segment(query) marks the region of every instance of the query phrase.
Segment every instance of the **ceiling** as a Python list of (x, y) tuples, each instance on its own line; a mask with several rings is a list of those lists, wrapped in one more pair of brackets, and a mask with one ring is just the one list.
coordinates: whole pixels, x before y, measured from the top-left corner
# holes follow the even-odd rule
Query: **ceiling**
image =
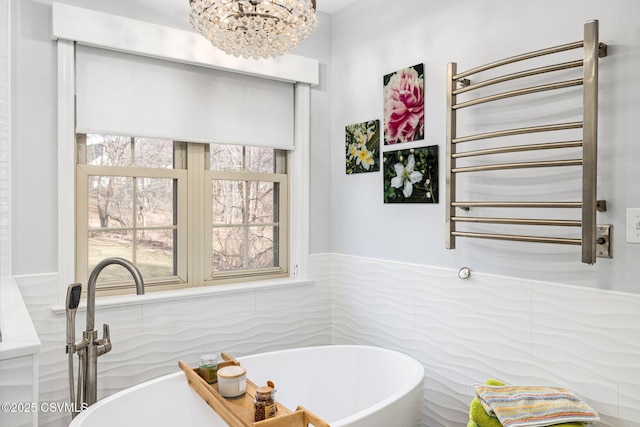
[(324, 13), (333, 14), (357, 1), (358, 0), (316, 0), (317, 10)]

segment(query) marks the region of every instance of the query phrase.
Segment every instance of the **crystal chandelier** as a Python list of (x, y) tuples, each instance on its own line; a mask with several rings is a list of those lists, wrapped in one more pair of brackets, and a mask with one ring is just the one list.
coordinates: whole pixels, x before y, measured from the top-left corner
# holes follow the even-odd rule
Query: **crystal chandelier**
[(316, 0), (189, 0), (191, 11), (189, 19), (192, 26), (215, 46), (230, 55), (253, 59), (276, 57), (283, 55), (312, 33), (315, 29), (317, 24), (315, 13)]

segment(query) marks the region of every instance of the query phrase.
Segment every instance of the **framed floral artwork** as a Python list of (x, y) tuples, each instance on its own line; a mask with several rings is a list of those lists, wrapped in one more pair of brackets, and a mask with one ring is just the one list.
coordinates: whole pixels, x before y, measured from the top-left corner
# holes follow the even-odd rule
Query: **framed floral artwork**
[(345, 130), (346, 160), (346, 173), (351, 174), (367, 172), (374, 172), (380, 170), (380, 120), (373, 120), (346, 126)]
[(438, 145), (419, 148), (393, 151), (383, 152), (384, 203), (438, 203)]
[(387, 145), (424, 139), (424, 64), (419, 64), (383, 76), (383, 103), (384, 125), (384, 144)]

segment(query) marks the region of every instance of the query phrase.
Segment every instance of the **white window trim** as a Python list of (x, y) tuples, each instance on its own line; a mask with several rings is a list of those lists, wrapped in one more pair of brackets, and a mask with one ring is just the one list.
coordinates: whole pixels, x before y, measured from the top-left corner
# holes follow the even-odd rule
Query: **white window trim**
[[(319, 82), (319, 62), (315, 59), (289, 54), (270, 60), (248, 60), (231, 56), (215, 48), (205, 38), (193, 31), (188, 31), (69, 5), (55, 2), (52, 6), (52, 40), (71, 40), (79, 44), (188, 64), (294, 83), (305, 83), (316, 86)], [(117, 33), (111, 30), (118, 27)], [(173, 42), (166, 43), (167, 39)]]
[[(273, 61), (244, 60), (228, 56), (209, 45), (207, 41), (195, 33), (62, 4), (53, 3), (53, 39), (57, 40), (58, 54), (58, 291), (58, 303), (63, 305), (67, 287), (75, 279), (75, 199), (74, 194), (75, 178), (75, 43), (115, 50), (135, 54), (291, 82), (295, 82), (294, 99), (294, 139), (295, 149), (290, 153), (289, 168), (290, 190), (290, 237), (290, 246), (289, 269), (292, 281), (307, 282), (309, 277), (309, 194), (310, 88), (319, 82), (319, 64), (317, 60), (288, 54)], [(156, 40), (177, 40), (170, 46), (157, 44)], [(107, 30), (114, 27), (127, 29), (116, 34)]]

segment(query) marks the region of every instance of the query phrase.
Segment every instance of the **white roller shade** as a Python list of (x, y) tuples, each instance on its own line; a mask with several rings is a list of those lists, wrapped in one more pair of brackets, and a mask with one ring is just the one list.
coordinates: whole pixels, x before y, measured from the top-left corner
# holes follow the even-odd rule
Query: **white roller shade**
[(294, 149), (294, 85), (290, 83), (123, 53), (77, 45), (76, 53), (77, 131), (81, 133), (99, 133), (132, 136), (165, 138), (193, 142), (208, 142)]

